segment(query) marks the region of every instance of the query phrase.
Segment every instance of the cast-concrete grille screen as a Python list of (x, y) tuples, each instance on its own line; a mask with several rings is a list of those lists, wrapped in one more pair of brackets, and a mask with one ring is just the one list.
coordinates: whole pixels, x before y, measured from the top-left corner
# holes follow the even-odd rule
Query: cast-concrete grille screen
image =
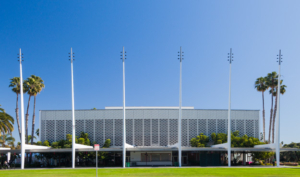
[[(162, 146), (173, 145), (178, 142), (178, 110), (158, 109), (148, 109), (138, 110), (130, 109), (126, 111), (126, 143), (139, 146)], [(111, 146), (122, 146), (123, 115), (122, 110), (79, 110), (75, 112), (76, 126), (76, 136), (80, 136), (81, 131), (89, 134), (90, 141), (95, 142), (103, 146), (106, 139), (111, 139)], [(212, 133), (227, 133), (227, 110), (182, 110), (182, 146), (190, 146), (190, 139), (202, 133), (209, 135)], [(41, 130), (41, 141), (47, 140), (50, 142), (58, 141), (66, 138), (66, 134), (71, 134), (72, 130), (71, 111), (41, 111), (40, 132)], [(239, 130), (241, 136), (245, 134), (259, 138), (259, 111), (253, 110), (232, 110), (231, 123), (231, 131)]]

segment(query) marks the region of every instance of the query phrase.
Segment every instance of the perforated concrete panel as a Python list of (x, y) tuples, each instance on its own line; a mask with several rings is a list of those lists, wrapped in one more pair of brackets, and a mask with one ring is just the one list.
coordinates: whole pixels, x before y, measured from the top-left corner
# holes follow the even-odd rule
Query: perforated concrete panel
[[(132, 109), (126, 111), (126, 143), (139, 146), (164, 146), (176, 144), (178, 141), (178, 123), (179, 111), (172, 109)], [(115, 110), (75, 110), (76, 128), (76, 136), (79, 136), (81, 132), (85, 132), (89, 134), (89, 138), (102, 146), (106, 139), (111, 139), (111, 146), (122, 146), (123, 131), (123, 114), (122, 110), (117, 109)], [(210, 136), (211, 133), (227, 133), (227, 120), (228, 110), (182, 110), (182, 146), (190, 146), (190, 139), (201, 133)], [(41, 141), (47, 140), (50, 142), (58, 141), (66, 138), (66, 134), (72, 134), (72, 116), (71, 111), (41, 111), (40, 115), (41, 122), (40, 126)], [(241, 136), (245, 134), (259, 138), (259, 111), (255, 110), (232, 110), (231, 123), (231, 131), (239, 130)]]

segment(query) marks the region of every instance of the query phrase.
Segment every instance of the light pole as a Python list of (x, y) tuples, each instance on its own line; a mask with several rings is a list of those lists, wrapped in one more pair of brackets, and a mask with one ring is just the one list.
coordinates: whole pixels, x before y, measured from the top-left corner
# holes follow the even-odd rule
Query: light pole
[(123, 45), (122, 55), (120, 56), (122, 56), (121, 60), (122, 58), (123, 68), (123, 168), (125, 168), (126, 158), (126, 123), (125, 118), (126, 120), (125, 107), (125, 60), (126, 55), (125, 54), (126, 52)]
[(276, 155), (277, 167), (280, 167), (280, 88), (281, 90), (280, 83), (280, 72), (282, 59), (281, 50), (279, 50), (279, 55), (277, 55), (278, 57), (278, 61), (277, 61), (279, 65), (278, 74), (278, 79), (277, 96), (277, 113), (276, 118), (277, 116), (276, 125), (276, 142), (275, 140), (276, 148)]
[(185, 52), (182, 52), (182, 48), (180, 46), (180, 50), (178, 57), (179, 55), (180, 65), (180, 76), (179, 93), (179, 110), (178, 127), (178, 164), (180, 168), (182, 166), (181, 161), (182, 152), (181, 137), (182, 130), (181, 129), (182, 112), (182, 60), (183, 60), (182, 56), (184, 56), (181, 54)]
[(229, 96), (228, 113), (228, 131), (227, 135), (228, 151), (228, 167), (232, 166), (231, 165), (231, 64), (233, 60), (233, 55), (231, 47), (230, 49), (230, 53), (228, 53), (228, 60), (230, 65), (229, 76)]
[(72, 168), (75, 168), (75, 135), (76, 137), (75, 132), (75, 118), (74, 101), (74, 90), (73, 73), (73, 60), (76, 60), (72, 58), (75, 56), (73, 56), (74, 52), (73, 54), (72, 49), (71, 47), (70, 57), (69, 55), (70, 59), (69, 59), (71, 62), (71, 82), (72, 98)]
[(22, 67), (22, 58), (21, 47), (19, 50), (19, 56), (20, 70), (20, 87), (21, 103), (21, 135), (21, 169), (24, 169), (25, 159), (25, 131), (24, 114), (24, 107), (23, 90), (23, 84)]

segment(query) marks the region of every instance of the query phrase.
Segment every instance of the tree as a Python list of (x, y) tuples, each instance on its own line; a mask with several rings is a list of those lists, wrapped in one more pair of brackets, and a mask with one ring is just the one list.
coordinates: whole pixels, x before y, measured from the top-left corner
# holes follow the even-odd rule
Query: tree
[[(300, 161), (300, 151), (287, 151), (285, 152), (281, 152), (280, 157), (281, 155), (280, 159), (282, 159), (284, 161), (290, 161), (288, 162), (292, 161), (296, 162)], [(299, 150), (300, 146), (300, 143), (297, 143), (293, 142), (289, 144), (284, 144), (283, 147), (286, 148), (298, 148)]]
[(35, 93), (32, 92), (36, 92), (34, 90), (35, 83), (33, 79), (31, 78), (27, 78), (27, 80), (25, 80), (23, 84), (24, 86), (25, 93), (27, 92), (29, 96), (28, 100), (27, 109), (25, 117), (25, 143), (29, 144), (28, 143), (28, 125), (29, 109), (31, 96)]
[[(28, 78), (24, 81), (24, 86), (25, 90), (28, 94), (29, 96), (27, 108), (26, 117), (26, 129), (25, 127), (26, 133), (26, 143), (28, 143), (28, 138), (27, 140), (28, 134), (28, 119), (29, 115), (28, 113), (29, 109), (30, 101), (31, 96), (34, 96), (34, 105), (32, 123), (32, 135), (34, 135), (35, 121), (35, 116), (36, 98), (37, 94), (41, 92), (44, 87), (45, 87), (44, 82), (40, 77), (34, 75), (30, 75), (32, 76)], [(33, 136), (31, 139), (31, 144), (33, 144)]]
[(11, 150), (15, 150), (19, 148), (18, 146), (15, 146), (15, 139), (11, 140), (7, 143), (11, 149)]
[(5, 134), (2, 134), (0, 137), (0, 143), (2, 146), (3, 147), (10, 147), (7, 145), (10, 145), (15, 142), (15, 138), (10, 135), (12, 134), (7, 134), (9, 133)]
[(16, 117), (18, 128), (19, 136), (21, 140), (21, 132), (19, 118), (19, 114), (18, 101), (18, 97), (20, 93), (20, 79), (19, 77), (15, 77), (11, 79), (9, 80), (11, 80), (10, 83), (9, 87), (12, 87), (12, 91), (16, 93), (17, 97), (16, 102), (16, 107), (15, 111), (16, 113)]
[(202, 133), (200, 133), (196, 138), (192, 138), (190, 141), (191, 146), (194, 147), (205, 147), (206, 145), (209, 141), (209, 137), (205, 135)]
[(48, 140), (47, 141), (46, 139), (43, 143), (43, 146), (48, 146), (49, 148), (50, 144)]
[(28, 139), (36, 139), (36, 137), (31, 135), (28, 135)]
[[(257, 145), (266, 144), (262, 142), (257, 138), (251, 137), (246, 136), (248, 135), (239, 136), (239, 131), (237, 130), (231, 133), (231, 147), (253, 147), (256, 145)], [(196, 137), (191, 139), (190, 142), (192, 147), (205, 147), (209, 141), (209, 137), (201, 133)], [(215, 134), (217, 133), (212, 133), (210, 137), (213, 142), (213, 144), (219, 144), (226, 143), (227, 141), (227, 134), (225, 133), (221, 133)]]
[(273, 97), (274, 97), (273, 93), (274, 89), (276, 86), (276, 80), (278, 77), (277, 78), (277, 74), (274, 70), (274, 72), (270, 73), (269, 72), (266, 78), (266, 80), (267, 86), (271, 88), (270, 95), (271, 93), (271, 104), (270, 117), (269, 132), (269, 138), (268, 140), (270, 144), (271, 141), (271, 129), (272, 125), (273, 109)]
[(8, 133), (10, 133), (14, 130), (13, 126), (14, 122), (14, 119), (8, 114), (7, 114), (3, 108), (0, 108), (0, 135)]
[(275, 153), (273, 152), (253, 152), (252, 154), (252, 158), (256, 161), (268, 159), (275, 155)]
[(268, 88), (267, 81), (266, 83), (267, 79), (266, 77), (259, 77), (261, 78), (257, 78), (257, 80), (255, 82), (255, 89), (256, 87), (257, 91), (262, 92), (262, 100), (263, 110), (262, 114), (263, 118), (263, 140), (265, 143), (265, 114), (264, 99), (264, 93)]
[(219, 134), (212, 133), (211, 136), (211, 138), (214, 142), (214, 144), (221, 144), (227, 142), (227, 134), (225, 133), (217, 133)]
[(38, 137), (39, 137), (39, 129), (37, 129), (36, 132), (35, 132)]
[(81, 132), (80, 137), (78, 140), (78, 143), (81, 144), (86, 145), (90, 145), (91, 144), (89, 138), (88, 137), (88, 133)]
[(58, 142), (52, 142), (51, 145), (51, 147), (56, 149), (60, 147), (59, 146)]
[[(272, 129), (272, 143), (274, 143), (274, 133), (275, 125), (275, 121), (277, 110), (277, 96), (278, 96), (277, 94), (278, 86), (276, 86), (273, 91), (273, 95), (275, 98), (275, 103), (273, 116)], [(281, 80), (280, 83), (281, 87), (280, 85), (280, 93), (283, 95), (286, 91), (285, 87), (286, 88), (287, 86), (286, 85), (282, 85), (283, 80)], [(278, 85), (278, 81), (276, 81), (276, 85)]]
[(102, 148), (109, 148), (111, 144), (111, 140), (110, 139), (106, 139), (106, 140)]

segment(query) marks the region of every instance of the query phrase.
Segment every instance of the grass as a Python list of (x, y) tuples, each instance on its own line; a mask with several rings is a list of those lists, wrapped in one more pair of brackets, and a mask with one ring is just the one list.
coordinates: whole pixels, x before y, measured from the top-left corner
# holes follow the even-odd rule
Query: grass
[[(98, 169), (98, 176), (101, 177), (105, 176), (138, 177), (150, 177), (157, 176), (161, 177), (166, 176), (166, 177), (173, 176), (184, 176), (189, 177), (198, 176), (211, 177), (226, 176), (230, 177), (235, 176), (242, 177), (240, 176), (263, 177), (270, 177), (277, 176), (275, 177), (287, 176), (292, 177), (296, 176), (300, 176), (300, 168), (254, 168), (249, 168), (180, 168), (140, 168), (118, 169), (120, 168), (112, 169)], [(95, 169), (36, 169), (32, 170), (28, 169), (29, 170), (0, 170), (0, 176), (17, 177), (67, 177), (83, 177), (96, 176), (96, 172)]]

